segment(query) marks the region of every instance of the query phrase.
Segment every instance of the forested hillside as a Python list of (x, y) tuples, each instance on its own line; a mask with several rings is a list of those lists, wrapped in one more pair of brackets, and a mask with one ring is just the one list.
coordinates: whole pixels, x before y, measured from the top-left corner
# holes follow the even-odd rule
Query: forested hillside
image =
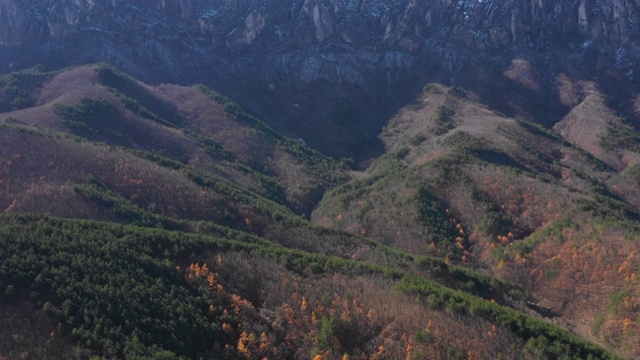
[(363, 171), (353, 170), (349, 159), (333, 159), (280, 134), (238, 104), (205, 86), (147, 85), (104, 63), (52, 72), (37, 68), (0, 76), (0, 314), (7, 315), (0, 336), (0, 355), (9, 358), (81, 358), (396, 359), (453, 358), (468, 359), (611, 358), (634, 356), (638, 353), (635, 312), (639, 299), (636, 293), (638, 214), (634, 166), (617, 162), (623, 151), (629, 160), (636, 150), (614, 135), (617, 128), (630, 126), (613, 115), (598, 129), (604, 134), (594, 151), (572, 144), (553, 131), (499, 114), (461, 89), (430, 84), (415, 102), (400, 110), (380, 136), (388, 151)]

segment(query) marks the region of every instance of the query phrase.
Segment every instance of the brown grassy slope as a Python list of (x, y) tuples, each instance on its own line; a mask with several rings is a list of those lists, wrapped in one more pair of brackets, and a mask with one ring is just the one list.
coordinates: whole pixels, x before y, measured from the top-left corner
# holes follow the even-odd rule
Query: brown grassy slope
[(54, 112), (54, 107), (58, 105), (73, 106), (82, 98), (106, 100), (115, 107), (115, 115), (122, 123), (126, 130), (122, 130), (119, 134), (102, 135), (98, 134), (80, 134), (87, 136), (92, 140), (104, 142), (114, 145), (122, 145), (138, 149), (151, 150), (160, 155), (167, 156), (185, 163), (195, 162), (194, 159), (202, 159), (198, 164), (204, 169), (215, 172), (246, 185), (250, 185), (257, 189), (256, 181), (247, 179), (245, 175), (222, 162), (214, 161), (192, 141), (178, 130), (163, 126), (141, 116), (125, 108), (115, 95), (102, 85), (93, 67), (87, 66), (63, 72), (53, 77), (34, 93), (36, 106), (0, 115), (0, 119), (13, 118), (25, 124), (38, 127), (50, 128), (61, 131), (72, 131), (69, 125)]
[[(0, 128), (0, 211), (25, 213), (46, 213), (64, 217), (94, 219), (156, 226), (167, 225), (162, 221), (177, 220), (187, 222), (185, 230), (212, 232), (212, 223), (227, 226), (251, 233), (264, 235), (273, 241), (292, 247), (342, 257), (396, 264), (398, 260), (377, 249), (374, 245), (345, 234), (308, 227), (283, 206), (259, 197), (264, 194), (278, 201), (273, 190), (284, 189), (294, 208), (298, 204), (305, 204), (328, 184), (326, 178), (332, 174), (330, 169), (319, 178), (311, 169), (315, 166), (315, 158), (294, 157), (285, 145), (228, 116), (220, 105), (197, 89), (165, 85), (154, 88), (128, 78), (129, 88), (139, 95), (136, 101), (159, 113), (163, 109), (167, 118), (195, 132), (198, 137), (159, 123), (127, 108), (115, 95), (101, 84), (93, 68), (84, 66), (51, 77), (32, 93), (36, 98), (33, 107), (0, 115), (1, 121), (10, 125)], [(105, 127), (92, 131), (80, 131), (54, 111), (57, 105), (72, 106), (83, 103), (84, 94), (113, 105), (115, 120), (126, 132), (122, 137)], [(159, 164), (149, 160), (151, 154), (159, 154), (183, 163)], [(214, 153), (197, 141), (203, 138), (216, 142), (223, 149)], [(71, 132), (93, 140), (93, 143), (64, 133)], [(207, 184), (207, 176), (212, 177), (214, 183)], [(144, 150), (149, 153), (137, 153), (130, 150)], [(68, 90), (64, 85), (68, 83), (74, 86)]]
[(608, 122), (618, 121), (615, 113), (605, 105), (604, 100), (602, 95), (593, 90), (582, 102), (572, 109), (572, 111), (561, 121), (554, 126), (554, 130), (558, 132), (565, 139), (588, 152), (611, 166), (619, 169), (624, 167), (619, 158), (605, 149), (600, 144), (600, 139), (604, 137)]
[(390, 153), (379, 159), (365, 172), (363, 177), (330, 193), (321, 207), (314, 215), (316, 221), (328, 225), (332, 224), (353, 231), (365, 230), (372, 236), (379, 236), (390, 244), (403, 243), (405, 249), (422, 253), (429, 252), (430, 243), (424, 241), (424, 231), (416, 214), (416, 190), (421, 187), (431, 192), (440, 202), (441, 213), (447, 208), (458, 217), (457, 221), (477, 237), (487, 238), (481, 226), (489, 209), (508, 218), (512, 228), (502, 234), (517, 230), (521, 236), (555, 220), (576, 203), (581, 191), (588, 191), (593, 185), (593, 181), (604, 180), (613, 174), (605, 165), (543, 129), (507, 118), (473, 101), (449, 94), (447, 89), (433, 84), (413, 103), (401, 110), (381, 135)]
[(176, 109), (176, 114), (185, 120), (185, 126), (200, 135), (214, 140), (226, 150), (235, 155), (238, 160), (244, 164), (261, 169), (286, 189), (287, 200), (307, 211), (311, 211), (308, 197), (328, 186), (324, 180), (320, 179), (308, 169), (308, 165), (302, 163), (286, 150), (285, 145), (277, 144), (271, 139), (249, 127), (240, 125), (237, 121), (226, 114), (221, 106), (196, 88), (187, 88), (165, 84), (151, 91)]
[[(62, 136), (28, 133), (4, 127), (0, 132), (3, 145), (0, 149), (0, 158), (2, 162), (2, 188), (0, 206), (6, 211), (46, 213), (62, 216), (113, 220), (97, 215), (103, 211), (98, 204), (88, 205), (72, 189), (74, 184), (88, 184), (91, 177), (111, 191), (125, 199), (129, 199), (143, 209), (166, 216), (185, 219), (221, 221), (220, 213), (227, 209), (227, 205), (221, 201), (225, 195), (199, 186), (178, 171), (165, 168), (117, 149), (75, 140)], [(235, 212), (239, 223), (241, 218), (238, 208)]]
[[(422, 252), (423, 238), (429, 232), (416, 225), (415, 210), (416, 185), (436, 195), (441, 207), (435, 210), (446, 215), (445, 231), (455, 231), (461, 241), (436, 239), (439, 243), (425, 251), (446, 256), (451, 251), (450, 261), (465, 261), (502, 269), (492, 253), (485, 254), (480, 250), (489, 248), (490, 237), (482, 232), (503, 231), (494, 224), (484, 225), (486, 211), (511, 217), (510, 229), (518, 236), (524, 236), (540, 223), (557, 220), (560, 209), (548, 207), (547, 198), (540, 200), (528, 192), (554, 190), (553, 197), (572, 205), (576, 198), (565, 193), (561, 183), (543, 189), (531, 174), (537, 167), (562, 170), (562, 166), (546, 163), (545, 157), (580, 159), (584, 154), (566, 149), (567, 156), (543, 141), (544, 136), (460, 98), (443, 92), (434, 93), (435, 104), (449, 105), (452, 119), (437, 119), (438, 135), (428, 124), (420, 142), (411, 138), (411, 147), (398, 146), (390, 155), (380, 159), (359, 181), (373, 180), (365, 192), (334, 206), (354, 207), (332, 218), (354, 225), (359, 217), (369, 222), (361, 231), (406, 249)], [(258, 234), (287, 246), (358, 260), (367, 260), (400, 267), (398, 259), (359, 238), (329, 231), (283, 221), (290, 213), (275, 203), (251, 196), (242, 180), (258, 183), (251, 175), (228, 176), (239, 186), (222, 189), (204, 184), (171, 165), (162, 166), (121, 147), (112, 147), (16, 123), (16, 121), (38, 125), (37, 119), (15, 112), (11, 127), (0, 128), (0, 209), (9, 212), (33, 212), (128, 222), (116, 206), (105, 206), (82, 191), (92, 187), (100, 188), (126, 205), (134, 205), (147, 216), (154, 215), (189, 221), (190, 225), (205, 227), (217, 223)], [(374, 277), (352, 277), (336, 274), (310, 275), (304, 279), (280, 266), (268, 268), (270, 277), (283, 276), (282, 283), (269, 284), (259, 289), (249, 289), (249, 278), (264, 271), (274, 261), (253, 259), (228, 271), (225, 287), (235, 287), (262, 308), (260, 312), (279, 327), (280, 343), (298, 357), (311, 357), (314, 340), (322, 328), (322, 315), (349, 319), (362, 336), (357, 343), (332, 344), (331, 358), (341, 358), (341, 348), (357, 349), (360, 358), (401, 358), (414, 353), (415, 357), (440, 358), (459, 356), (486, 358), (518, 358), (517, 350), (524, 345), (503, 328), (487, 322), (424, 307), (414, 296), (397, 294), (391, 281)], [(211, 156), (183, 132), (143, 117), (124, 107), (101, 84), (85, 81), (95, 96), (112, 104), (119, 124), (124, 129), (136, 129), (123, 137), (106, 127), (98, 128), (99, 132), (79, 132), (59, 117), (50, 126), (63, 130), (72, 130), (96, 141), (154, 151), (216, 174), (225, 175), (224, 169), (238, 170), (235, 163), (226, 164), (215, 156)], [(166, 108), (166, 120), (186, 126), (201, 126), (199, 133), (206, 133), (207, 119), (194, 120), (185, 114), (221, 110), (191, 89), (163, 86), (161, 91), (136, 82), (133, 88), (143, 92), (139, 101), (155, 112)], [(241, 164), (278, 154), (250, 151), (253, 144), (242, 144), (226, 126), (208, 131), (228, 151), (237, 151)], [(520, 194), (517, 187), (508, 193), (514, 205), (501, 210), (497, 193), (504, 189), (499, 183), (491, 193), (491, 184), (510, 176), (518, 176), (519, 181), (534, 189)], [(530, 151), (517, 152), (518, 133), (527, 130), (541, 142), (540, 159), (528, 162)], [(282, 146), (259, 134), (237, 130), (280, 151)], [(394, 232), (405, 226), (414, 232), (411, 237), (399, 233), (396, 238), (383, 236), (382, 230)], [(386, 198), (398, 212), (389, 214), (378, 203), (384, 189)], [(534, 214), (541, 214), (530, 223), (528, 210), (539, 202), (546, 204)], [(575, 187), (587, 187), (589, 182), (567, 172)], [(311, 308), (303, 309), (301, 294), (317, 312), (315, 322)], [(40, 106), (51, 115), (54, 99)], [(476, 140), (486, 137), (493, 147), (485, 148)], [(456, 116), (463, 112), (471, 114), (469, 122)], [(470, 164), (467, 170), (457, 167), (461, 159)], [(552, 174), (543, 178), (547, 184), (558, 176)], [(79, 100), (72, 99), (58, 104), (75, 105)], [(42, 88), (41, 95), (54, 82), (55, 78)], [(175, 99), (175, 107), (164, 99)], [(391, 223), (395, 217), (404, 223)], [(494, 126), (485, 128), (488, 119)], [(323, 304), (326, 314), (317, 309)], [(437, 106), (431, 109), (435, 117)]]
[[(287, 146), (228, 115), (221, 105), (197, 89), (168, 85), (151, 87), (114, 70), (123, 80), (124, 85), (115, 92), (108, 89), (92, 66), (69, 70), (51, 77), (31, 93), (33, 106), (0, 115), (0, 122), (8, 118), (30, 125), (71, 132), (95, 141), (149, 151), (221, 176), (259, 193), (268, 194), (274, 199), (280, 197), (300, 212), (307, 212), (329, 184), (324, 174), (320, 177), (310, 169), (316, 161), (293, 156)], [(74, 106), (84, 98), (107, 101), (115, 110), (110, 124), (103, 124), (95, 131), (83, 131), (76, 129), (55, 113), (56, 106)], [(119, 98), (118, 93), (136, 101), (147, 114), (128, 106)], [(328, 172), (339, 171), (336, 167)]]
[(635, 255), (640, 249), (640, 232), (623, 227), (638, 221), (636, 168), (618, 174), (620, 153), (631, 159), (638, 154), (631, 148), (601, 149), (599, 134), (607, 120), (589, 118), (589, 114), (613, 114), (603, 106), (593, 108), (595, 96), (587, 97), (570, 116), (582, 113), (582, 121), (591, 126), (582, 137), (574, 131), (579, 146), (573, 145), (553, 132), (505, 117), (438, 85), (430, 85), (417, 101), (401, 110), (381, 135), (389, 151), (356, 179), (328, 193), (312, 218), (319, 223), (354, 232), (362, 232), (385, 243), (413, 252), (436, 255), (493, 273), (523, 285), (538, 299), (539, 304), (531, 306), (560, 324), (629, 356), (640, 355), (640, 345), (635, 317), (631, 315), (640, 305), (635, 293)]
[(0, 127), (0, 190), (0, 212), (49, 214), (63, 217), (101, 220), (155, 227), (166, 227), (227, 237), (232, 235), (215, 227), (216, 224), (242, 231), (233, 235), (246, 240), (249, 234), (256, 234), (287, 247), (362, 261), (370, 261), (391, 266), (406, 267), (405, 261), (379, 248), (374, 244), (348, 234), (311, 227), (284, 206), (267, 200), (228, 181), (219, 179), (213, 184), (197, 182), (192, 173), (159, 165), (123, 149), (85, 141), (60, 133), (54, 133), (23, 127)]

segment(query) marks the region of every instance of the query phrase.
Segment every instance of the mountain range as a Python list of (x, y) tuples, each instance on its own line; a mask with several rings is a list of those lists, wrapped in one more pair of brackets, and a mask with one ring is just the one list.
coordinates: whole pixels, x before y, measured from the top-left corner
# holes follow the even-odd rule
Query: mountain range
[(438, 358), (483, 359), (634, 358), (639, 356), (640, 178), (639, 2), (634, 0), (522, 1), (491, 0), (231, 1), (193, 0), (30, 1), (0, 0), (0, 294), (0, 310), (7, 326), (0, 333), (0, 358), (122, 358), (413, 359)]
[(625, 101), (630, 101), (625, 89), (638, 84), (638, 3), (630, 0), (602, 1), (473, 1), (430, 0), (414, 1), (280, 1), (276, 2), (191, 0), (125, 1), (31, 1), (3, 0), (0, 4), (0, 62), (6, 72), (39, 64), (52, 69), (106, 61), (149, 83), (207, 84), (239, 101), (289, 137), (301, 138), (328, 155), (364, 160), (383, 151), (382, 144), (375, 140), (381, 129), (401, 106), (415, 98), (426, 83), (437, 82), (471, 89), (486, 102), (509, 116), (519, 116), (549, 126), (561, 119), (578, 100), (557, 93), (566, 76), (571, 82), (594, 81)]

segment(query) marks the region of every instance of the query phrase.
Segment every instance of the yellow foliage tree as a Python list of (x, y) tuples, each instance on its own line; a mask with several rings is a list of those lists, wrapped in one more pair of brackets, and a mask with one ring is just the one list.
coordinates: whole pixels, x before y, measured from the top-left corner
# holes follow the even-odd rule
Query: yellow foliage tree
[(209, 273), (207, 276), (207, 278), (208, 288), (211, 290), (215, 289), (216, 282), (215, 277), (213, 273)]
[(245, 331), (243, 331), (240, 336), (237, 347), (238, 352), (244, 354), (245, 356), (250, 357), (251, 353), (248, 347), (249, 338), (249, 334)]

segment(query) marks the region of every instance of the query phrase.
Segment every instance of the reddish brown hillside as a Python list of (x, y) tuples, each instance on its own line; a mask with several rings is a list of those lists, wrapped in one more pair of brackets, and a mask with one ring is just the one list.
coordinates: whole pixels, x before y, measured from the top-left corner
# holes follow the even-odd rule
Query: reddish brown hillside
[[(525, 286), (536, 299), (529, 307), (557, 323), (630, 356), (640, 355), (634, 313), (640, 302), (634, 291), (637, 268), (634, 257), (640, 250), (640, 235), (635, 224), (640, 218), (636, 162), (640, 153), (634, 142), (637, 131), (606, 105), (603, 97), (593, 88), (556, 127), (558, 133), (524, 122), (508, 118), (473, 100), (473, 94), (430, 84), (418, 99), (400, 110), (380, 136), (389, 151), (349, 182), (329, 192), (313, 215), (314, 222), (361, 234), (413, 253), (434, 255), (476, 269), (480, 269)], [(615, 138), (623, 128), (626, 138)], [(527, 75), (514, 71), (513, 76)]]

